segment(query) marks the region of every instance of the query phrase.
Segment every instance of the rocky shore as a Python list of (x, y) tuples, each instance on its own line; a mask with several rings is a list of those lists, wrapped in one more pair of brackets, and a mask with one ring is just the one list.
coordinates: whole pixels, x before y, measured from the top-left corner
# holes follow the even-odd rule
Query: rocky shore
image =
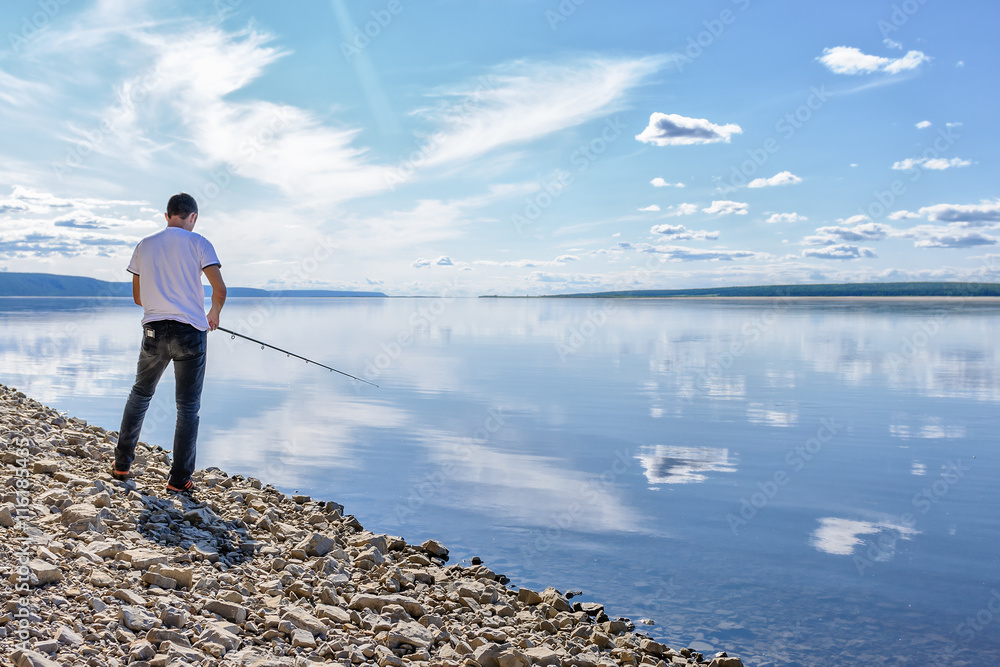
[(587, 667), (710, 665), (714, 667), (742, 667), (741, 659), (721, 653), (708, 657), (686, 648), (673, 649), (640, 634), (627, 619), (610, 619), (599, 603), (573, 601), (571, 593), (511, 588), (506, 578), (483, 565), (449, 565), (447, 548), (433, 540), (412, 546), (400, 538), (368, 531), (338, 503), (282, 493), (266, 482), (210, 469), (196, 472), (194, 498), (165, 493), (169, 453), (140, 443), (131, 481), (118, 482), (108, 475), (116, 434), (60, 413), (0, 384), (0, 449), (3, 485), (0, 501), (0, 600), (0, 664), (21, 666), (160, 667), (179, 665), (297, 666), (333, 662), (343, 665), (513, 667), (564, 665)]

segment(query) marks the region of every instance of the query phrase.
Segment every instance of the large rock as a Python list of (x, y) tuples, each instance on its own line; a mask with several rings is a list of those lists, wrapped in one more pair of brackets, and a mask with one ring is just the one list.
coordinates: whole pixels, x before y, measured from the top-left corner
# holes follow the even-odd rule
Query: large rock
[(122, 552), (116, 555), (116, 559), (125, 561), (130, 563), (133, 569), (145, 570), (154, 565), (166, 563), (167, 559), (165, 555), (154, 551), (143, 549), (131, 549)]
[(517, 601), (522, 604), (529, 605), (535, 605), (542, 602), (542, 597), (536, 592), (527, 588), (520, 588), (517, 597)]
[(432, 555), (443, 559), (447, 559), (449, 553), (448, 549), (439, 542), (435, 540), (428, 540), (421, 544), (421, 548)]
[(533, 664), (540, 665), (548, 665), (554, 667), (559, 667), (561, 663), (558, 654), (550, 648), (545, 646), (537, 646), (529, 648), (523, 650), (523, 653), (531, 660)]
[(156, 626), (160, 622), (156, 618), (141, 608), (128, 605), (119, 608), (119, 618), (127, 628), (135, 632), (147, 632)]
[(94, 505), (86, 503), (78, 503), (70, 506), (63, 510), (61, 517), (61, 522), (71, 530), (78, 533), (86, 532), (88, 530), (92, 530), (98, 532), (103, 532), (103, 525), (100, 518), (98, 509)]
[(232, 651), (240, 647), (240, 640), (238, 636), (218, 624), (213, 623), (204, 629), (198, 638), (199, 643), (210, 642), (218, 644), (222, 646), (228, 651)]
[(10, 657), (16, 667), (62, 667), (60, 663), (50, 659), (41, 653), (35, 651), (19, 649), (10, 654)]
[(240, 624), (245, 622), (249, 611), (244, 607), (235, 603), (218, 600), (212, 600), (205, 605), (205, 609), (213, 613), (218, 614), (224, 618), (235, 623)]
[[(402, 644), (408, 644), (417, 648), (428, 648), (432, 646), (434, 642), (434, 634), (424, 626), (416, 622), (411, 621), (398, 624), (389, 631), (387, 642), (388, 647), (393, 649), (397, 648)], [(486, 666), (481, 663), (482, 667), (488, 667)]]
[(28, 569), (27, 580), (24, 579), (23, 570), (19, 573), (17, 568), (14, 569), (8, 579), (9, 583), (16, 584), (27, 583), (31, 586), (41, 586), (61, 580), (63, 576), (59, 567), (45, 561), (37, 559), (32, 559), (27, 564)]
[(335, 541), (327, 536), (320, 533), (314, 533), (300, 542), (295, 548), (305, 552), (309, 557), (319, 557), (324, 556), (332, 551), (336, 546)]
[(281, 616), (282, 620), (288, 621), (294, 626), (308, 631), (314, 634), (324, 634), (327, 629), (324, 623), (305, 610), (299, 607), (294, 607)]

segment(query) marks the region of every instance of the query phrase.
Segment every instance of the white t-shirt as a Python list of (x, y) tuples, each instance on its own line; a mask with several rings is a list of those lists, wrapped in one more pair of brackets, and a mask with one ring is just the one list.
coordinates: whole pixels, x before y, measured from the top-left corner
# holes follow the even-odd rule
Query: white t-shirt
[(178, 227), (168, 227), (141, 240), (135, 249), (127, 270), (140, 278), (140, 298), (144, 311), (143, 324), (154, 321), (173, 320), (187, 323), (202, 331), (209, 328), (204, 306), (204, 294), (201, 278), (204, 268), (221, 264), (211, 243), (201, 235)]

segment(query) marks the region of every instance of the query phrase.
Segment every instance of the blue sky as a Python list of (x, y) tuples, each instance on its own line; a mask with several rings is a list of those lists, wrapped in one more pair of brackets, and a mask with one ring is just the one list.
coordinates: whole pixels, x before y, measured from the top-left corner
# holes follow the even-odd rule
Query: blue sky
[(992, 34), (1000, 9), (986, 2), (866, 2), (815, 3), (739, 0), (610, 3), (593, 0), (438, 1), (434, 0), (143, 2), (139, 0), (41, 0), (0, 4), (0, 270), (52, 272), (121, 281), (134, 243), (163, 226), (162, 211), (172, 192), (194, 193), (202, 209), (197, 231), (214, 241), (230, 285), (381, 290), (391, 294), (539, 294), (605, 290), (787, 283), (922, 280), (998, 280), (1000, 193), (997, 186), (996, 77), (1000, 51)]

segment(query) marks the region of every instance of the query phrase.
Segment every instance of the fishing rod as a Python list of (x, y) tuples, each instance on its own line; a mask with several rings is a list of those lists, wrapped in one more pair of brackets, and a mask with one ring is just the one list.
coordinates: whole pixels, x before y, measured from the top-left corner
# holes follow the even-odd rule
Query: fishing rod
[(378, 387), (378, 385), (368, 381), (330, 367), (299, 355), (244, 335), (219, 326), (218, 330), (231, 334), (233, 339), (238, 336), (242, 338), (258, 344), (262, 346), (262, 348), (267, 347), (294, 357), (301, 359), (305, 361), (356, 380)]

